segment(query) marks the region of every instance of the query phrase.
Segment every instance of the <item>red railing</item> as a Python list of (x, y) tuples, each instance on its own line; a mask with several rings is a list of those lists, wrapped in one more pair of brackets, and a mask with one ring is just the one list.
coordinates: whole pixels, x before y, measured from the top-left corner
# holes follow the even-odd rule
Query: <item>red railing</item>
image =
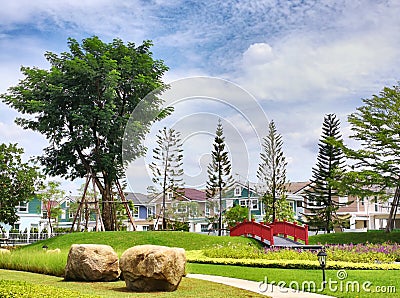
[(238, 224), (230, 229), (230, 236), (239, 236), (243, 235), (253, 237), (258, 236), (263, 243), (265, 239), (266, 240), (270, 241), (270, 245), (274, 245), (274, 240), (273, 236), (282, 235), (286, 238), (289, 236), (293, 237), (296, 242), (300, 240), (304, 241), (307, 246), (308, 244), (308, 225), (302, 226), (293, 223), (284, 221), (282, 222), (276, 221), (272, 224), (258, 223), (254, 221), (249, 221), (245, 220), (244, 222)]
[(255, 238), (255, 235), (256, 236), (260, 237), (262, 242), (264, 242), (264, 240), (268, 240), (270, 243), (270, 245), (274, 245), (274, 241), (273, 236), (274, 234), (273, 227), (252, 221), (250, 222), (246, 220), (243, 222), (238, 224), (234, 227), (230, 229), (230, 236), (239, 236), (243, 235), (247, 236), (250, 235), (250, 237)]
[(295, 223), (288, 222), (284, 221), (283, 222), (277, 221), (276, 221), (272, 224), (269, 225), (273, 227), (274, 231), (274, 235), (283, 235), (286, 239), (288, 235), (289, 236), (292, 236), (296, 242), (300, 239), (300, 240), (304, 241), (307, 246), (308, 244), (308, 227), (307, 225), (301, 226)]

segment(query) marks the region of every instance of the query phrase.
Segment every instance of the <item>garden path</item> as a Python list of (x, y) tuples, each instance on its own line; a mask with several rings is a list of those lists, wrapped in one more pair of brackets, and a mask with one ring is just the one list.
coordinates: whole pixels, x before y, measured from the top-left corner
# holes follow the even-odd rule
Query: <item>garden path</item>
[(295, 291), (292, 289), (279, 287), (275, 285), (273, 286), (268, 283), (268, 288), (265, 283), (261, 282), (251, 281), (241, 279), (233, 278), (219, 276), (198, 274), (187, 274), (186, 277), (204, 280), (218, 283), (239, 288), (257, 293), (274, 298), (328, 298), (333, 296), (328, 296), (314, 293), (299, 291)]

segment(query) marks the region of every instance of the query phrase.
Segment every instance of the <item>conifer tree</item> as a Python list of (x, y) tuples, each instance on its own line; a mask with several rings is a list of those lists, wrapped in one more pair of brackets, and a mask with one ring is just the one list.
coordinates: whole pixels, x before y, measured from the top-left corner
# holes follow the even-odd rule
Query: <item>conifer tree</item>
[(327, 233), (331, 231), (336, 218), (336, 212), (340, 206), (345, 205), (349, 203), (341, 203), (333, 199), (340, 197), (340, 192), (336, 186), (342, 179), (344, 172), (345, 157), (341, 148), (332, 144), (334, 142), (341, 142), (342, 138), (340, 131), (340, 122), (334, 114), (327, 114), (324, 118), (321, 137), (319, 143), (319, 151), (316, 165), (312, 170), (312, 177), (310, 187), (306, 192), (305, 196), (308, 203), (307, 209), (313, 213), (306, 215), (309, 224), (324, 227)]
[(257, 172), (258, 178), (262, 184), (264, 194), (262, 199), (265, 207), (265, 220), (269, 222), (276, 220), (274, 219), (285, 220), (293, 220), (294, 218), (292, 208), (286, 199), (286, 187), (287, 183), (286, 178), (286, 169), (287, 163), (282, 148), (283, 144), (282, 137), (277, 131), (274, 121), (270, 121), (268, 128), (268, 135), (264, 137), (262, 146), (264, 151), (260, 153), (261, 162)]
[(162, 206), (163, 220), (162, 225), (164, 231), (167, 227), (166, 222), (166, 194), (168, 190), (174, 192), (179, 191), (179, 188), (183, 187), (183, 173), (182, 164), (183, 154), (182, 143), (180, 137), (180, 133), (172, 129), (168, 129), (164, 126), (163, 130), (159, 130), (159, 135), (157, 135), (157, 146), (153, 151), (153, 157), (154, 161), (149, 166), (152, 171), (153, 177), (152, 181), (162, 187)]
[(219, 205), (218, 232), (218, 235), (221, 236), (222, 222), (222, 195), (223, 191), (233, 185), (233, 179), (231, 173), (231, 163), (229, 159), (228, 152), (225, 147), (225, 138), (223, 135), (223, 129), (222, 124), (220, 119), (219, 119), (216, 131), (216, 135), (214, 140), (212, 153), (212, 160), (208, 166), (208, 175), (209, 179), (207, 182), (207, 198), (214, 198), (218, 195)]

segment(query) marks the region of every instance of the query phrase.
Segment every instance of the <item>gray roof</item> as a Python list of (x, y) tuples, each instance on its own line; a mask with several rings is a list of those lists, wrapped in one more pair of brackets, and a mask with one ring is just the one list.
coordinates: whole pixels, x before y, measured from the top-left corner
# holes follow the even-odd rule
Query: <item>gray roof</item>
[(131, 201), (136, 205), (146, 205), (151, 201), (151, 197), (148, 196), (148, 195), (140, 193), (126, 193), (125, 195), (127, 200), (130, 201)]

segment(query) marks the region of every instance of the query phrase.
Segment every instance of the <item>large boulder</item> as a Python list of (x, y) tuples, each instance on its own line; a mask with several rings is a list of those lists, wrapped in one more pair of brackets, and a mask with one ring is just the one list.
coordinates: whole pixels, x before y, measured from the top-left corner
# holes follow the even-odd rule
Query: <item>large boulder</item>
[(65, 268), (65, 280), (96, 281), (112, 281), (118, 279), (120, 273), (118, 256), (111, 246), (106, 245), (88, 244), (73, 244), (71, 247), (68, 255), (67, 264)]
[(176, 290), (185, 272), (185, 267), (186, 261), (185, 250), (181, 248), (172, 248), (163, 246), (149, 245), (141, 245), (130, 248), (123, 253), (120, 259), (120, 265), (121, 273), (125, 281), (127, 288), (132, 291), (144, 292), (159, 291), (172, 291)]

